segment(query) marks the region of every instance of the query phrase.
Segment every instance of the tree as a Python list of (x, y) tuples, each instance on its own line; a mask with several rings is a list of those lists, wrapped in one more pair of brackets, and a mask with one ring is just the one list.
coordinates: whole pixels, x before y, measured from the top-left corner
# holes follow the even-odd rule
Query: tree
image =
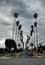
[(30, 45), (32, 48), (33, 49), (34, 44), (32, 42)]
[(18, 15), (18, 13), (14, 13), (14, 17), (17, 18), (18, 18), (19, 13)]
[(34, 13), (33, 17), (36, 18), (38, 17), (38, 14), (36, 13)]
[(19, 47), (22, 45), (18, 44)]
[(11, 51), (11, 55), (12, 53), (11, 48), (14, 48), (14, 55), (17, 49), (17, 46), (15, 41), (12, 39), (6, 39), (5, 42), (6, 49), (7, 48)]
[(19, 21), (17, 21), (16, 23), (17, 27), (19, 25)]
[(34, 27), (35, 26), (31, 25), (31, 30), (32, 34), (34, 31)]
[(38, 14), (36, 13), (34, 13), (33, 17), (35, 18), (36, 22), (34, 22), (34, 25), (36, 29), (36, 36), (37, 48), (38, 46), (38, 39), (37, 28), (37, 20)]
[(23, 31), (21, 30), (20, 34), (23, 39)]
[[(14, 36), (14, 29), (16, 31), (16, 17), (17, 19), (19, 14), (18, 13), (14, 13), (13, 17), (14, 16), (15, 17), (15, 21), (13, 27), (12, 38), (13, 40)], [(16, 36), (15, 37), (15, 42), (16, 40)], [(16, 33), (15, 31), (15, 36), (16, 34)]]
[(32, 34), (34, 31), (34, 26), (32, 24), (31, 27), (30, 36), (32, 36)]
[(30, 36), (32, 36), (32, 29), (30, 32)]
[(29, 43), (30, 37), (31, 36), (27, 35), (26, 46), (25, 46), (27, 49), (27, 44)]
[(31, 30), (35, 31), (34, 30), (34, 26), (32, 25), (31, 25)]
[(18, 28), (20, 30), (22, 26), (21, 23)]
[(21, 42), (23, 42), (23, 39), (20, 38)]
[(34, 22), (34, 26), (37, 27), (37, 22)]

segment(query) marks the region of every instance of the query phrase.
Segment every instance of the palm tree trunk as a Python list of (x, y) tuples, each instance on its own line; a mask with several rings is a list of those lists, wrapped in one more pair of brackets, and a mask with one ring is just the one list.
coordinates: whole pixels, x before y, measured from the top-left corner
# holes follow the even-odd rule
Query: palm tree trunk
[[(16, 19), (15, 17), (15, 21), (13, 25), (12, 37), (13, 40), (14, 38), (14, 29), (15, 31), (15, 36), (16, 34)], [(16, 40), (16, 35), (15, 38)]]
[(38, 32), (36, 27), (36, 38), (37, 46), (38, 48)]
[(35, 46), (35, 26), (34, 28), (34, 48)]

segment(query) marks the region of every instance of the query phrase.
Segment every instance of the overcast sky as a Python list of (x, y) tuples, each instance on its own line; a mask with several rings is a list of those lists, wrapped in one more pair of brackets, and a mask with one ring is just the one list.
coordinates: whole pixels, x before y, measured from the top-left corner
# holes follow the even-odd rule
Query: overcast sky
[(33, 15), (36, 11), (38, 14), (38, 20), (37, 18), (38, 26), (38, 34), (39, 38), (38, 36), (39, 40), (45, 40), (45, 0), (0, 0), (0, 38), (11, 38), (12, 30), (12, 28), (14, 20), (13, 14), (16, 12), (20, 14), (19, 15), (18, 19), (22, 25), (22, 28), (24, 37), (24, 41), (25, 41), (27, 37), (26, 38), (27, 34), (30, 34), (30, 28), (32, 23), (33, 25), (35, 21), (33, 17)]

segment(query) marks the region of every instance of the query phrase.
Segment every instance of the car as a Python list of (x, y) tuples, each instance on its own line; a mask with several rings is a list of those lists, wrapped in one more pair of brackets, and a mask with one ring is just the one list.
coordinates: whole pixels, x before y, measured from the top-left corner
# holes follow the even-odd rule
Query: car
[(33, 56), (33, 52), (32, 51), (28, 51), (28, 55)]

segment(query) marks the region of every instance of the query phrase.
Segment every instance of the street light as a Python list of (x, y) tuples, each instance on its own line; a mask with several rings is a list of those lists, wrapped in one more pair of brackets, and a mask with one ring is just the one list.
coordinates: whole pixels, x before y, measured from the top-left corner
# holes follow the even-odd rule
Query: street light
[[(38, 37), (37, 26), (37, 20), (38, 14), (36, 13), (34, 13), (33, 17), (34, 17), (36, 22), (34, 22), (34, 27), (35, 25), (34, 32), (34, 38), (35, 36), (35, 27), (36, 29), (36, 37), (37, 47), (38, 49)], [(34, 39), (34, 45), (35, 43), (35, 37)]]

